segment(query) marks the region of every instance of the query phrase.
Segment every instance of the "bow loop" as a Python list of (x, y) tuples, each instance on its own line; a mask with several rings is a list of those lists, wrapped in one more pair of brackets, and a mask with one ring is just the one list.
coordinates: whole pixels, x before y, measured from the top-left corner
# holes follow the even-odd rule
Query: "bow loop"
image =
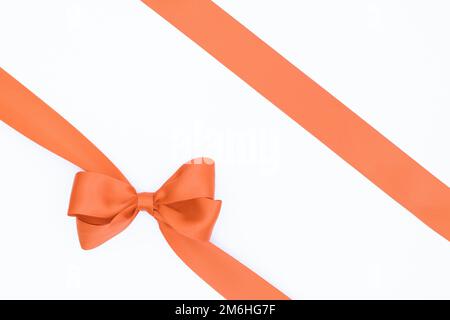
[[(69, 207), (69, 216), (84, 217), (98, 220), (108, 222), (116, 215), (134, 203), (136, 195), (136, 191), (130, 184), (103, 174), (92, 172), (78, 172), (75, 177), (72, 190)], [(95, 224), (101, 224), (99, 222)]]
[(155, 214), (155, 218), (170, 226), (178, 232), (190, 238), (191, 238), (203, 241), (207, 241), (210, 239), (214, 226), (219, 214), (221, 206), (221, 201), (207, 198), (198, 198), (177, 202), (167, 205), (161, 205)]
[(214, 198), (215, 174), (215, 165), (213, 160), (208, 158), (196, 158), (182, 165), (163, 185), (155, 194), (155, 202), (162, 204), (167, 204), (191, 199), (204, 197), (207, 198)]
[(91, 172), (80, 172), (75, 176), (68, 214), (77, 218), (77, 228), (81, 245), (85, 249), (91, 249), (103, 243), (122, 231), (133, 221), (139, 211), (144, 210), (154, 216), (160, 225), (162, 224), (173, 229), (178, 233), (193, 239), (203, 241), (209, 240), (214, 225), (220, 210), (221, 202), (213, 199), (214, 195), (214, 164), (212, 160), (204, 158), (192, 160), (180, 167), (170, 179), (155, 193), (144, 192), (136, 193), (135, 189), (127, 182), (103, 174)]

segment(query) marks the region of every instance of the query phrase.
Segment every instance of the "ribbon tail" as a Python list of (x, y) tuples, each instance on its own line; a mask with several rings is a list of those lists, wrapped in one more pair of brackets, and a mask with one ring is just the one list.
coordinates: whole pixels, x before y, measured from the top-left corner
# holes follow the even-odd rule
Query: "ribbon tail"
[(123, 175), (115, 166), (96, 146), (60, 115), (13, 77), (0, 67), (0, 120), (36, 143), (87, 171), (92, 171), (106, 174), (121, 180), (127, 181)]
[(287, 296), (266, 281), (241, 263), (210, 242), (196, 240), (185, 236), (177, 232), (172, 228), (163, 223), (159, 223), (160, 229), (169, 245), (184, 263), (201, 278), (226, 299), (237, 300), (290, 300)]

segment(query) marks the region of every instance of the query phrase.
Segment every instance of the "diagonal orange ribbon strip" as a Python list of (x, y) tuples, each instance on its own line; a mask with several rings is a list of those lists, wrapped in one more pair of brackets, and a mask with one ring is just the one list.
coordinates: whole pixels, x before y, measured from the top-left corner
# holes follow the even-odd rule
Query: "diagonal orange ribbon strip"
[(312, 134), (386, 193), (446, 239), (450, 240), (450, 188), (435, 177), (357, 115), (246, 28), (210, 0), (141, 0), (148, 6), (209, 53), (225, 66)]
[(184, 165), (159, 189), (153, 193), (137, 193), (124, 176), (101, 151), (57, 113), (2, 69), (0, 67), (0, 119), (30, 139), (86, 171), (78, 173), (75, 178), (68, 214), (77, 218), (77, 225), (81, 246), (86, 249), (91, 249), (103, 243), (127, 227), (132, 221), (139, 211), (147, 211), (157, 220), (161, 231), (168, 243), (174, 251), (196, 274), (227, 299), (289, 299), (285, 295), (242, 264), (209, 241), (212, 229), (219, 213), (221, 202), (214, 199), (214, 163), (209, 159), (202, 158), (192, 160)]

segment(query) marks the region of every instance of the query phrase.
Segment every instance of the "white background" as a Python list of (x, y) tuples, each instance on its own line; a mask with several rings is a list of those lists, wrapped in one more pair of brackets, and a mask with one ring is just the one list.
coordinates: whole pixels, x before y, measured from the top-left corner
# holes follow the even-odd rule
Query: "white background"
[[(450, 298), (450, 244), (391, 199), (313, 137), (138, 0), (0, 0), (0, 65), (75, 125), (117, 164), (139, 191), (154, 191), (179, 165), (195, 156), (209, 156), (216, 160), (217, 196), (225, 202), (212, 241), (260, 274), (294, 299), (374, 299)], [(450, 118), (449, 1), (381, 1), (215, 0), (225, 9), (394, 142), (449, 186), (450, 180), (449, 122)], [(173, 298), (212, 299), (221, 297), (185, 266), (168, 247), (151, 216), (141, 213), (126, 231), (92, 252), (79, 248), (74, 220), (66, 215), (72, 180), (77, 168), (34, 144), (1, 123), (0, 132), (0, 298)]]

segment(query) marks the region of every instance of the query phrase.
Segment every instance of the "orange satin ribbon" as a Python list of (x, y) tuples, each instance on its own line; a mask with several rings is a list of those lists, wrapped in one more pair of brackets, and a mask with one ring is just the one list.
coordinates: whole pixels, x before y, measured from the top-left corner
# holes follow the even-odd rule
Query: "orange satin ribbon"
[(386, 193), (446, 239), (450, 240), (450, 188), (435, 177), (357, 115), (335, 98), (218, 6), (209, 0), (141, 0), (148, 6), (214, 57), (220, 62), (331, 149)]
[(168, 243), (177, 255), (196, 273), (213, 288), (227, 299), (289, 299), (285, 295), (242, 264), (217, 247), (209, 241), (212, 229), (219, 213), (221, 202), (214, 199), (214, 164), (211, 160), (203, 158), (192, 160), (184, 165), (159, 189), (153, 193), (137, 193), (124, 176), (105, 155), (76, 129), (57, 113), (2, 69), (0, 67), (0, 119), (10, 126), (37, 143), (86, 171), (76, 174), (68, 214), (77, 218), (77, 226), (81, 246), (86, 249), (91, 249), (106, 241), (127, 227), (140, 210), (147, 211), (157, 220), (161, 231)]
[(77, 226), (81, 246), (85, 249), (93, 249), (125, 229), (132, 221), (140, 211), (147, 211), (157, 220), (163, 234), (170, 234), (171, 230), (175, 231), (175, 235), (183, 235), (182, 242), (185, 238), (201, 241), (209, 241), (215, 223), (220, 211), (221, 201), (214, 199), (214, 162), (210, 159), (198, 158), (185, 164), (155, 193), (137, 193), (133, 187), (128, 183), (103, 174), (92, 172), (80, 172), (76, 175), (73, 186), (69, 208), (69, 215), (77, 218)]

